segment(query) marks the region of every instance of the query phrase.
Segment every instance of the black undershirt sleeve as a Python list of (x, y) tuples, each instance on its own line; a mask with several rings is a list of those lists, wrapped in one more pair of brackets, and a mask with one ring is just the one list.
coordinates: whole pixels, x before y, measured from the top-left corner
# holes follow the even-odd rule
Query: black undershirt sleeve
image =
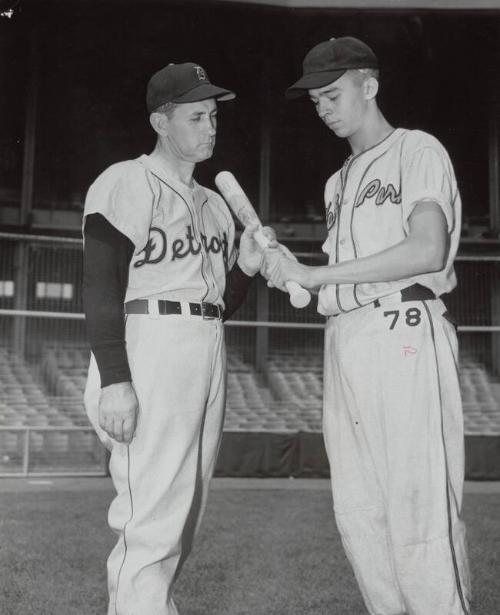
[(223, 316), (224, 321), (228, 320), (237, 309), (239, 308), (246, 296), (251, 283), (254, 278), (245, 274), (236, 262), (231, 270), (226, 274), (226, 283), (224, 297), (225, 308)]
[(95, 357), (101, 378), (101, 387), (120, 382), (131, 381), (131, 377), (125, 344), (124, 300), (127, 286), (129, 265), (134, 249), (134, 244), (100, 214), (92, 214), (86, 217), (84, 232), (83, 278), (83, 301), (88, 341)]

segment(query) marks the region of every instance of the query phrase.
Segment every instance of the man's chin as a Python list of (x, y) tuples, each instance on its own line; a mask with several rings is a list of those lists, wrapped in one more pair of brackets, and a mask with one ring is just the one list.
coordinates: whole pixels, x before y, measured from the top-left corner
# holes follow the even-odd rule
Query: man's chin
[(198, 159), (197, 162), (201, 162), (208, 159), (212, 157), (214, 149), (214, 146), (205, 146), (199, 149)]
[(342, 125), (337, 123), (338, 124), (333, 124), (329, 126), (330, 129), (337, 137), (344, 138), (348, 136), (348, 132), (345, 126)]

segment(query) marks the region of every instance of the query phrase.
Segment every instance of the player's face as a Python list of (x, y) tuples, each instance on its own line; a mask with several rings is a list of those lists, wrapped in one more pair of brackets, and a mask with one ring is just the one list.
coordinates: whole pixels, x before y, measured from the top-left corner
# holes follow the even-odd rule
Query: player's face
[(217, 106), (214, 98), (201, 101), (180, 104), (174, 109), (172, 114), (167, 120), (165, 140), (167, 145), (178, 159), (188, 162), (198, 163), (211, 157), (215, 144), (217, 121)]
[(314, 105), (319, 116), (330, 129), (338, 136), (342, 138), (348, 138), (355, 134), (362, 126), (367, 107), (367, 101), (365, 97), (362, 80), (355, 78), (351, 73), (347, 72), (334, 82), (324, 87), (309, 90), (309, 96)]

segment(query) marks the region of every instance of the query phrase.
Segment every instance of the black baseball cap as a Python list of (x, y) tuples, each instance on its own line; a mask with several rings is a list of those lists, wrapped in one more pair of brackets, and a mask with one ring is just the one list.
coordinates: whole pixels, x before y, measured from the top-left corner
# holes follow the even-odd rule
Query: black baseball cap
[(308, 52), (303, 61), (303, 76), (285, 91), (286, 98), (291, 99), (301, 96), (308, 90), (323, 87), (337, 80), (349, 69), (368, 68), (379, 68), (378, 60), (371, 48), (359, 39), (352, 37), (340, 37), (319, 43)]
[(154, 74), (148, 82), (146, 100), (148, 112), (151, 113), (167, 102), (180, 103), (194, 102), (211, 98), (215, 98), (219, 100), (230, 100), (235, 98), (235, 93), (229, 90), (221, 88), (210, 83), (206, 72), (200, 65), (190, 62), (178, 64), (169, 64)]

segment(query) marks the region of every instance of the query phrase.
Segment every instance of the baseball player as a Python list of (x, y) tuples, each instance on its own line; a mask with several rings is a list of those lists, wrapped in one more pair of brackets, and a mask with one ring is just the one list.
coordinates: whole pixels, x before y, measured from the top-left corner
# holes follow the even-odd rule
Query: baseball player
[(119, 538), (108, 560), (109, 615), (177, 615), (171, 588), (188, 554), (203, 511), (221, 437), (226, 393), (226, 366), (223, 323), (239, 305), (261, 263), (262, 254), (252, 237), (256, 227), (249, 227), (241, 236), (239, 257), (234, 245), (234, 223), (221, 196), (197, 183), (192, 175), (196, 164), (211, 157), (215, 145), (217, 101), (233, 99), (235, 93), (211, 84), (204, 69), (195, 63), (171, 64), (154, 74), (147, 87), (147, 109), (157, 140), (153, 153), (112, 165), (97, 178), (88, 191), (84, 214), (84, 308), (92, 353), (85, 393), (86, 411), (100, 438), (111, 451), (110, 471), (117, 494), (109, 509), (109, 523)]
[(282, 288), (285, 280), (294, 280), (309, 289), (319, 289), (318, 311), (326, 317), (324, 380), (324, 437), (330, 464), (335, 516), (340, 535), (369, 612), (374, 615), (468, 615), (470, 590), (464, 525), (460, 517), (464, 466), (463, 421), (457, 367), (457, 336), (440, 296), (452, 290), (456, 283), (453, 262), (459, 244), (461, 204), (453, 169), (445, 149), (435, 138), (419, 130), (393, 129), (375, 102), (379, 86), (377, 57), (365, 43), (349, 36), (322, 42), (309, 51), (304, 60), (302, 77), (285, 92), (290, 99), (307, 93), (320, 118), (336, 136), (347, 139), (352, 151), (342, 168), (329, 179), (324, 190), (328, 236), (322, 248), (329, 256), (328, 266), (309, 267), (269, 252), (267, 257), (271, 284)]

